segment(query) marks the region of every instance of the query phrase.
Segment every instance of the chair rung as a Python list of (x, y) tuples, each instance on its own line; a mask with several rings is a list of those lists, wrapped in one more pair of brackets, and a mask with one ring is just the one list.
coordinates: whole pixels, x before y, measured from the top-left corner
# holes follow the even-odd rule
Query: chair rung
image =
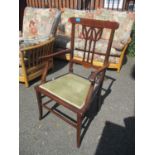
[[(52, 100), (51, 99), (49, 100), (42, 104), (45, 105), (51, 102)], [(42, 96), (42, 98), (44, 97), (46, 96)]]
[(45, 104), (41, 105), (49, 111), (49, 112), (53, 113), (60, 118), (72, 126), (76, 128), (77, 128), (77, 123), (74, 122), (70, 120), (66, 119), (67, 118), (63, 116), (60, 114), (61, 113), (57, 111), (57, 113), (55, 110), (51, 109), (47, 106), (45, 105), (46, 103)]

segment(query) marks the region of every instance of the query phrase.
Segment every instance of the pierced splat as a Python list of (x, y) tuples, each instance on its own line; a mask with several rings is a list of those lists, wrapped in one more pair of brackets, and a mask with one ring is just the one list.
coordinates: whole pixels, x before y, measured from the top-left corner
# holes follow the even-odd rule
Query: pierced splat
[(85, 62), (86, 67), (90, 66), (92, 66), (88, 64), (91, 63), (92, 65), (93, 61), (94, 55), (96, 43), (99, 39), (101, 39), (102, 34), (103, 30), (102, 28), (97, 28), (85, 26), (82, 26), (82, 38), (84, 42), (84, 49), (76, 49), (84, 52), (83, 61), (84, 62)]
[[(72, 24), (71, 48), (73, 52), (76, 50), (80, 51), (81, 53), (83, 52), (81, 60), (75, 60), (74, 57), (74, 53), (71, 54), (70, 69), (71, 73), (73, 70), (73, 63), (79, 63), (83, 65), (83, 66), (87, 68), (90, 67), (95, 67), (95, 68), (97, 67), (93, 65), (94, 59), (95, 56), (96, 58), (96, 55), (101, 55), (105, 57), (105, 58), (103, 61), (103, 66), (108, 63), (109, 56), (115, 30), (116, 29), (119, 27), (118, 23), (114, 22), (106, 21), (96, 20), (90, 19), (78, 18), (78, 22), (76, 19), (77, 18), (70, 18), (70, 20), (69, 20)], [(103, 53), (95, 51), (96, 49), (96, 42), (100, 40), (103, 32), (104, 28), (110, 29), (110, 35), (107, 48), (106, 49), (106, 53)], [(83, 27), (79, 28), (81, 29), (81, 33), (79, 33), (79, 38), (82, 39), (82, 46), (80, 43), (80, 46), (74, 46), (75, 34), (75, 25), (78, 25)]]

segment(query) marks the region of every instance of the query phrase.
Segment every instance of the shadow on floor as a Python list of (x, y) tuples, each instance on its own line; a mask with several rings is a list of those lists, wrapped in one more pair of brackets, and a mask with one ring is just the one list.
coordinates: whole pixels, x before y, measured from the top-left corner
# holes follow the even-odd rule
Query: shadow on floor
[(129, 117), (124, 119), (125, 127), (120, 126), (111, 122), (109, 122), (107, 121), (106, 123), (103, 131), (99, 142), (97, 147), (95, 155), (135, 155), (135, 117)]
[(123, 65), (127, 64), (128, 58), (126, 54), (124, 56), (123, 62), (122, 66)]
[(134, 64), (131, 70), (131, 75), (132, 79), (136, 80), (135, 79), (135, 66)]
[[(105, 89), (103, 88), (104, 84), (103, 83), (102, 89), (100, 96), (100, 101), (99, 99), (100, 105), (99, 103), (100, 107), (98, 107), (98, 99), (99, 98), (95, 97), (91, 104), (90, 108), (89, 109), (86, 113), (85, 115), (85, 119), (84, 119), (82, 127), (83, 127), (83, 132), (81, 134), (81, 143), (83, 139), (85, 134), (86, 134), (87, 130), (89, 127), (92, 121), (97, 114), (100, 110), (101, 107), (104, 103), (105, 98), (111, 93), (111, 88), (115, 79), (109, 76), (105, 76), (106, 81), (107, 80), (111, 80), (110, 84), (109, 84), (107, 89)], [(102, 94), (102, 92), (103, 92), (105, 93)]]

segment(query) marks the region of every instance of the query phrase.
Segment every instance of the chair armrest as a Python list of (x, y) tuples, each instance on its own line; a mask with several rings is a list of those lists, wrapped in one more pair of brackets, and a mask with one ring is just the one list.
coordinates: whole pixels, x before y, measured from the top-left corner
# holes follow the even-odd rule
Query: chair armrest
[(88, 94), (87, 95), (86, 102), (85, 106), (81, 109), (83, 112), (87, 112), (85, 111), (89, 108), (91, 100), (91, 97), (94, 93), (95, 88), (94, 90), (94, 84), (96, 83), (96, 79), (98, 75), (102, 72), (106, 70), (109, 64), (108, 62), (107, 64), (106, 64), (98, 70), (94, 72), (91, 73), (89, 77), (90, 78), (88, 78), (91, 83)]
[(108, 62), (107, 64), (106, 64), (98, 70), (93, 72), (91, 72), (91, 73), (88, 79), (89, 79), (89, 80), (93, 85), (96, 81), (96, 79), (99, 74), (108, 68), (109, 64)]
[(66, 50), (62, 50), (58, 52), (50, 54), (51, 55), (44, 56), (39, 58), (40, 60), (47, 61), (51, 58), (55, 56), (64, 54), (71, 53), (72, 50), (70, 49), (64, 49)]
[(63, 50), (59, 52), (55, 53), (45, 56), (39, 58), (40, 60), (45, 61), (45, 67), (42, 74), (41, 80), (41, 84), (45, 83), (46, 82), (46, 78), (48, 70), (49, 63), (49, 59), (55, 56), (63, 54), (69, 53), (73, 50), (69, 49), (65, 49), (67, 50)]
[(54, 42), (55, 38), (53, 37), (43, 42), (38, 43), (40, 44), (31, 45), (27, 47), (20, 48), (20, 52), (27, 51), (31, 50), (32, 52), (32, 49), (36, 49), (37, 48), (42, 47), (53, 42)]

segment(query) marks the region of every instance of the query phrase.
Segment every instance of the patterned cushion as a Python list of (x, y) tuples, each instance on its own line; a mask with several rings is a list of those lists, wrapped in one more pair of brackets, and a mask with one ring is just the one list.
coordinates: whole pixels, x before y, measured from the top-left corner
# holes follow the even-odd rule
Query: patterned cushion
[(87, 80), (83, 78), (73, 74), (68, 74), (63, 76), (59, 78), (58, 78), (53, 81), (48, 82), (40, 86), (43, 89), (49, 92), (63, 100), (67, 102), (73, 106), (80, 109), (84, 106), (85, 102), (88, 92), (90, 85), (90, 81)]
[[(114, 40), (124, 44), (126, 44), (130, 36), (132, 28), (134, 21), (134, 13), (130, 12), (123, 11), (119, 11), (103, 9), (101, 9), (103, 8), (91, 11), (84, 10), (80, 10), (64, 9), (64, 11), (61, 18), (61, 22), (58, 28), (58, 34), (69, 36), (71, 35), (71, 23), (67, 20), (71, 17), (77, 17), (95, 19), (102, 20), (106, 20), (115, 21), (119, 23), (119, 29), (115, 31)], [(109, 38), (110, 30), (105, 28), (102, 37), (103, 39), (107, 39)], [(76, 25), (75, 30), (76, 28), (75, 35), (77, 37), (81, 36), (80, 35), (81, 29), (80, 25)]]
[[(95, 62), (101, 62), (99, 63), (103, 64), (105, 57), (105, 56), (98, 55), (94, 55), (94, 60), (93, 64), (95, 64)], [(82, 60), (83, 56), (83, 52), (76, 50), (74, 50), (74, 55), (75, 59)], [(119, 57), (114, 56), (110, 56), (109, 59), (110, 64), (111, 63), (118, 64), (120, 59)], [(119, 53), (120, 53), (120, 51), (116, 51)], [(91, 60), (91, 56), (90, 54), (90, 58)], [(87, 53), (86, 56), (87, 58)]]
[[(106, 40), (100, 39), (100, 40), (96, 42), (95, 51), (101, 53), (106, 53), (107, 47), (108, 45), (108, 41)], [(116, 55), (114, 56), (110, 56), (109, 61), (112, 63), (118, 63), (119, 61), (119, 57), (116, 57), (121, 55), (121, 51), (114, 48), (111, 48), (111, 52), (109, 53), (112, 55)], [(85, 41), (84, 43), (83, 39), (77, 38), (75, 38), (75, 40), (74, 44), (75, 48), (84, 49), (84, 45)], [(105, 57), (105, 56), (98, 55), (94, 55), (94, 60), (96, 61), (103, 62)], [(74, 50), (74, 56), (79, 58), (83, 58), (83, 52), (82, 52), (78, 50)], [(69, 48), (70, 48), (70, 42), (68, 42), (66, 47)], [(90, 60), (91, 58), (91, 53), (90, 55)], [(86, 53), (86, 57), (87, 59), (87, 55)]]
[[(55, 43), (56, 47), (65, 48), (70, 48), (70, 41), (69, 37), (71, 36), (71, 23), (68, 21), (70, 17), (77, 17), (94, 19), (115, 21), (119, 23), (119, 28), (115, 32), (114, 38), (112, 46), (111, 53), (117, 56), (121, 56), (121, 51), (124, 47), (127, 42), (128, 42), (134, 21), (134, 13), (129, 12), (125, 12), (103, 9), (99, 9), (91, 11), (81, 10), (64, 9), (64, 11), (61, 17), (61, 22), (58, 27), (58, 34), (60, 34), (57, 38)], [(106, 50), (105, 51), (107, 44), (107, 39), (109, 39), (110, 30), (106, 29), (104, 29), (102, 36), (102, 40), (98, 41), (96, 47), (95, 51), (100, 52), (105, 52)], [(78, 25), (75, 28), (75, 38), (76, 36), (75, 43), (75, 48), (79, 48), (84, 46), (84, 42), (80, 39), (81, 37), (81, 27), (82, 26)], [(119, 57), (111, 56), (110, 55), (109, 61), (112, 63), (118, 63), (120, 59)], [(74, 56), (80, 58), (83, 56), (83, 52), (78, 51), (74, 50)], [(103, 62), (104, 58), (104, 56), (95, 55), (95, 60), (98, 61)], [(67, 37), (67, 39), (64, 38)]]
[[(134, 21), (134, 14), (133, 12), (119, 11), (103, 9), (101, 8), (102, 9), (97, 9), (95, 15), (95, 19), (102, 20), (106, 20), (115, 21), (119, 23), (119, 28), (115, 31), (114, 40), (118, 41), (124, 44), (126, 44), (130, 36), (132, 29), (132, 28)], [(102, 39), (107, 39), (109, 38), (110, 30), (105, 29), (105, 30), (102, 37), (104, 38)]]
[[(123, 49), (124, 45), (118, 42), (114, 41), (112, 45), (111, 51), (111, 55), (112, 54), (116, 56), (110, 56), (109, 61), (112, 63), (118, 63), (119, 61), (119, 57), (116, 57), (121, 55), (121, 50)], [(70, 48), (70, 38), (66, 36), (65, 36), (60, 35), (56, 37), (55, 44), (55, 48)], [(96, 42), (96, 46), (95, 51), (98, 52), (102, 53), (106, 53), (107, 45), (108, 45), (108, 41), (106, 40), (100, 39), (102, 40), (100, 40)], [(80, 49), (82, 48), (83, 50), (84, 46), (84, 42), (83, 39), (77, 38), (75, 38), (75, 45), (74, 43), (75, 48), (80, 48)], [(84, 57), (83, 56), (83, 52), (75, 50), (74, 51), (74, 56), (80, 58)], [(104, 56), (94, 55), (94, 60), (97, 61), (103, 62), (104, 60)]]
[[(57, 35), (55, 41), (54, 45), (56, 49), (57, 48), (71, 48), (68, 46), (71, 46), (66, 44), (70, 44), (70, 39), (71, 41), (70, 37), (63, 35)], [(123, 44), (119, 42), (114, 40), (112, 45), (112, 49), (113, 48), (117, 50), (122, 50), (124, 48), (124, 44)], [(76, 37), (75, 41), (79, 40), (83, 41), (79, 38), (77, 39)], [(104, 40), (104, 41), (107, 45), (107, 41), (109, 40)]]
[[(69, 36), (71, 36), (71, 24), (68, 20), (70, 19), (68, 18), (75, 17), (86, 18), (93, 19), (94, 17), (94, 13), (92, 12), (90, 12), (86, 10), (77, 10), (65, 8), (64, 11), (61, 16), (61, 23), (59, 25), (58, 30), (58, 34)], [(80, 25), (76, 25), (76, 28), (75, 26), (76, 31), (75, 36), (77, 37), (81, 34), (79, 34), (81, 27)]]
[[(106, 53), (107, 48), (108, 44), (108, 41), (106, 40), (101, 39), (96, 42), (95, 51), (101, 53)], [(75, 38), (74, 46), (75, 48), (84, 49), (85, 44), (84, 40), (79, 38)], [(112, 48), (111, 49), (111, 54), (117, 55), (120, 56), (121, 52), (118, 52), (116, 49)], [(69, 48), (70, 48), (70, 43), (72, 42), (68, 42), (66, 47)]]
[(23, 28), (23, 38), (25, 42), (28, 42), (35, 43), (39, 41), (44, 41), (48, 39), (49, 37), (50, 36), (55, 34), (56, 28), (58, 23), (57, 19), (58, 21), (60, 18), (60, 11), (57, 10), (59, 9), (41, 8), (36, 8), (26, 7), (24, 11)]

